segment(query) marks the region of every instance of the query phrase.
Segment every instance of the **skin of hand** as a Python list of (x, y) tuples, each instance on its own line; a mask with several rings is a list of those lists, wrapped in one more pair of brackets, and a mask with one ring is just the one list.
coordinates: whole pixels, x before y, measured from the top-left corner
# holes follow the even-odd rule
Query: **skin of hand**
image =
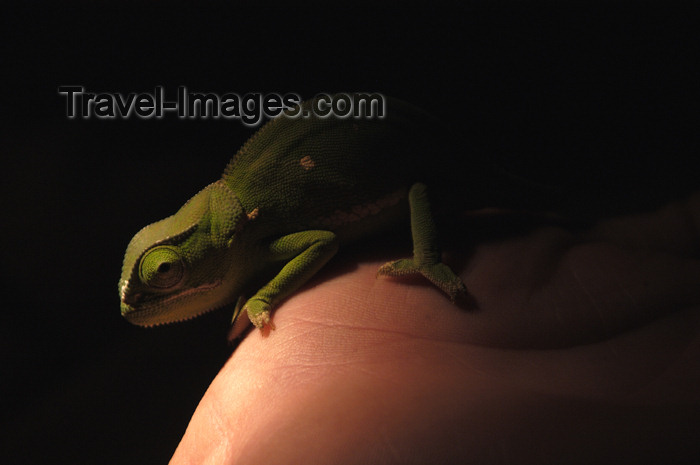
[(248, 334), (216, 377), (195, 412), (170, 464), (258, 464), (539, 463), (684, 463), (700, 456), (700, 193), (651, 213), (605, 220), (584, 231), (573, 232), (557, 227), (541, 227), (518, 237), (478, 244), (460, 272), (478, 308), (458, 308), (430, 285), (411, 279), (409, 285), (390, 278), (374, 278), (380, 262), (362, 262), (350, 272), (336, 274), (289, 298), (273, 315), (277, 330), (266, 336), (256, 330)]

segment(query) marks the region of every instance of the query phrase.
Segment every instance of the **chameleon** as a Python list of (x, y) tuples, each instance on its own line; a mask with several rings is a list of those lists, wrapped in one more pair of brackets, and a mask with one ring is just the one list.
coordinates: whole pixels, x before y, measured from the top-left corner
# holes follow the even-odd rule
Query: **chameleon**
[(385, 97), (386, 111), (383, 118), (348, 118), (316, 116), (311, 110), (313, 101), (301, 102), (301, 114), (307, 117), (290, 117), (284, 113), (264, 125), (240, 148), (227, 165), (220, 179), (201, 190), (173, 215), (143, 228), (131, 239), (126, 250), (119, 285), (121, 314), (131, 323), (142, 326), (152, 326), (187, 320), (209, 311), (235, 303), (232, 324), (244, 313), (258, 329), (275, 329), (270, 313), (282, 300), (296, 291), (322, 268), (344, 244), (379, 233), (402, 219), (409, 218), (413, 243), (413, 256), (384, 264), (377, 271), (382, 276), (423, 275), (453, 301), (467, 292), (464, 283), (441, 259), (435, 222), (428, 197), (428, 188), (419, 178), (425, 167), (413, 162), (418, 157), (429, 157), (435, 119), (420, 108), (399, 100)]

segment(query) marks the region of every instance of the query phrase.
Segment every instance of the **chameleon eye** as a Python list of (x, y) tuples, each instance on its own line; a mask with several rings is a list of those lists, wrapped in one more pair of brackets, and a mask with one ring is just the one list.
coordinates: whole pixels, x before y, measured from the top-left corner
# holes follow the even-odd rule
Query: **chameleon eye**
[(180, 282), (184, 274), (184, 264), (178, 252), (170, 247), (164, 246), (160, 246), (154, 248), (146, 253), (142, 259), (140, 265), (140, 277), (143, 282), (152, 287), (161, 288), (169, 288), (174, 286)]

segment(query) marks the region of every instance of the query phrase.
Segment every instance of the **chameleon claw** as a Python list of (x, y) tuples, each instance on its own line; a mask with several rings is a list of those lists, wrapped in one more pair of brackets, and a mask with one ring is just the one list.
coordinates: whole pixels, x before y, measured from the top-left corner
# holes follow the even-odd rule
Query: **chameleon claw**
[(263, 330), (266, 326), (273, 330), (276, 328), (270, 319), (270, 310), (265, 310), (258, 313), (251, 315), (251, 311), (248, 311), (249, 318), (254, 325), (259, 329)]
[(276, 328), (274, 324), (269, 318), (269, 314), (268, 312), (268, 317), (266, 321), (260, 326), (256, 325), (260, 331), (263, 337), (267, 337), (269, 335), (270, 331), (274, 331)]

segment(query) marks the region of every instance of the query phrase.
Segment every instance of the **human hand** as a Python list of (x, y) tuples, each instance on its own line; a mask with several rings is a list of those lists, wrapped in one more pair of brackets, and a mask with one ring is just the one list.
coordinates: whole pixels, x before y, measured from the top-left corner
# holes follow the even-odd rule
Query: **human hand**
[(337, 275), (289, 298), (273, 315), (277, 330), (265, 337), (257, 330), (248, 334), (216, 377), (197, 409), (171, 463), (261, 464), (516, 463), (671, 463), (700, 458), (700, 256), (700, 198), (700, 194), (653, 213), (603, 221), (588, 231), (574, 232), (549, 226), (518, 237), (479, 245), (460, 274), (479, 308), (458, 308), (426, 282), (374, 277), (382, 261), (360, 263), (352, 272)]

